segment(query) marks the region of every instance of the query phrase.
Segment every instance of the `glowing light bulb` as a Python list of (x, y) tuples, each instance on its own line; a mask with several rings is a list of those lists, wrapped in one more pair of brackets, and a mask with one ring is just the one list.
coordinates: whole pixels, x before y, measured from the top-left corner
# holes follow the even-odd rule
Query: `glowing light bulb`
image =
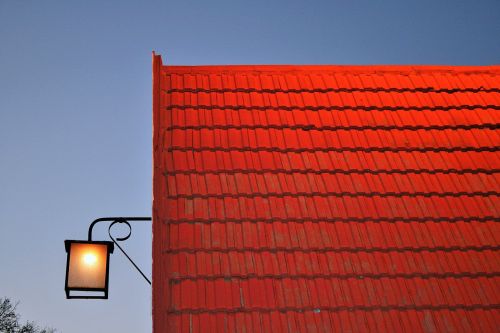
[(83, 260), (85, 264), (89, 266), (93, 266), (97, 261), (97, 256), (95, 254), (91, 253), (87, 253), (83, 256)]

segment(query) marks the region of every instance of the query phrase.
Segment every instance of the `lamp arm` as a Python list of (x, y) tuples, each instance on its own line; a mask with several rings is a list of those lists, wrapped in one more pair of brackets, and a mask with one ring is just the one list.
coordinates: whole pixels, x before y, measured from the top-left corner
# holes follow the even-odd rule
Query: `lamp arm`
[[(113, 242), (132, 264), (136, 269), (151, 286), (151, 282), (142, 271), (129, 256), (118, 243), (118, 241), (124, 241), (128, 239), (131, 235), (131, 227), (129, 221), (150, 221), (153, 219), (150, 217), (105, 217), (103, 218), (99, 218), (93, 221), (89, 227), (88, 236), (88, 240), (92, 242), (92, 235), (93, 229), (96, 224), (100, 222), (112, 222), (108, 228), (108, 234), (110, 238)], [(122, 223), (126, 224), (129, 228), (128, 234), (124, 237), (118, 237), (115, 239), (111, 234), (111, 228), (117, 223)]]
[[(150, 217), (106, 217), (102, 218), (99, 218), (95, 220), (90, 224), (88, 232), (88, 241), (92, 241), (92, 235), (93, 229), (95, 225), (96, 224), (100, 222), (112, 222), (120, 220), (123, 221), (150, 221), (153, 219)], [(117, 239), (120, 240), (122, 239)]]

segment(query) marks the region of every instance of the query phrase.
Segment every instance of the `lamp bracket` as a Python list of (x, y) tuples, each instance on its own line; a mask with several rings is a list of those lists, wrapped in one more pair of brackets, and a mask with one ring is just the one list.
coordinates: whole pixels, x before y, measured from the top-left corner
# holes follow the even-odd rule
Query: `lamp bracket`
[[(92, 241), (92, 235), (93, 229), (96, 224), (100, 222), (111, 222), (108, 228), (108, 234), (110, 238), (113, 242), (118, 248), (126, 257), (147, 282), (151, 285), (151, 282), (142, 271), (119, 244), (118, 241), (124, 241), (130, 238), (132, 230), (131, 226), (129, 222), (138, 221), (150, 221), (153, 219), (150, 217), (105, 217), (103, 218), (99, 218), (93, 221), (89, 227), (88, 236), (88, 241)], [(111, 233), (111, 228), (116, 224), (124, 224), (128, 226), (129, 230), (127, 235), (123, 237), (118, 237), (114, 238)]]

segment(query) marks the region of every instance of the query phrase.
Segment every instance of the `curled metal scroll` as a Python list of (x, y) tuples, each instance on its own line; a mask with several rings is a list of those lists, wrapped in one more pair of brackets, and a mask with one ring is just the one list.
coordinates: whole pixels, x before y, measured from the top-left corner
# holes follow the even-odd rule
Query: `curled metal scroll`
[[(132, 229), (130, 224), (126, 219), (122, 218), (118, 218), (111, 223), (108, 228), (108, 234), (110, 238), (113, 242), (126, 257), (143, 277), (151, 286), (151, 282), (150, 280), (135, 263), (119, 244), (118, 242), (128, 240), (131, 235)], [(117, 237), (116, 239), (112, 236), (111, 231), (112, 227), (117, 223), (120, 224), (124, 224), (128, 226), (129, 230), (127, 235), (123, 237)]]
[(124, 237), (116, 237), (116, 241), (124, 241), (130, 238), (132, 230), (130, 223), (127, 220), (123, 219), (118, 219), (114, 221), (113, 221), (108, 228), (108, 233), (110, 237), (111, 238), (113, 239), (110, 232), (111, 229), (114, 224), (118, 223), (127, 225), (129, 230), (128, 229), (128, 234)]

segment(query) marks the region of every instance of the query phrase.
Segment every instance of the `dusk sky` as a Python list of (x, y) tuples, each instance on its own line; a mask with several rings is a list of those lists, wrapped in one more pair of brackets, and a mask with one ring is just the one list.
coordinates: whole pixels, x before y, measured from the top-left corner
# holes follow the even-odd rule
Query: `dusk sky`
[[(356, 1), (234, 1), (106, 1), (0, 0), (0, 296), (20, 302), (18, 309), (24, 319), (68, 333), (109, 332), (151, 332), (151, 288), (117, 250), (111, 257), (109, 300), (66, 300), (64, 292), (65, 256), (64, 239), (86, 239), (89, 223), (96, 218), (106, 216), (151, 216), (152, 184), (151, 51), (161, 54), (165, 65), (248, 64), (420, 64), (483, 65), (500, 64), (500, 1), (423, 1), (362, 0)], [(133, 236), (123, 245), (146, 274), (151, 277), (151, 225), (147, 222), (133, 223)], [(95, 229), (95, 239), (107, 240), (107, 228), (103, 224)]]

